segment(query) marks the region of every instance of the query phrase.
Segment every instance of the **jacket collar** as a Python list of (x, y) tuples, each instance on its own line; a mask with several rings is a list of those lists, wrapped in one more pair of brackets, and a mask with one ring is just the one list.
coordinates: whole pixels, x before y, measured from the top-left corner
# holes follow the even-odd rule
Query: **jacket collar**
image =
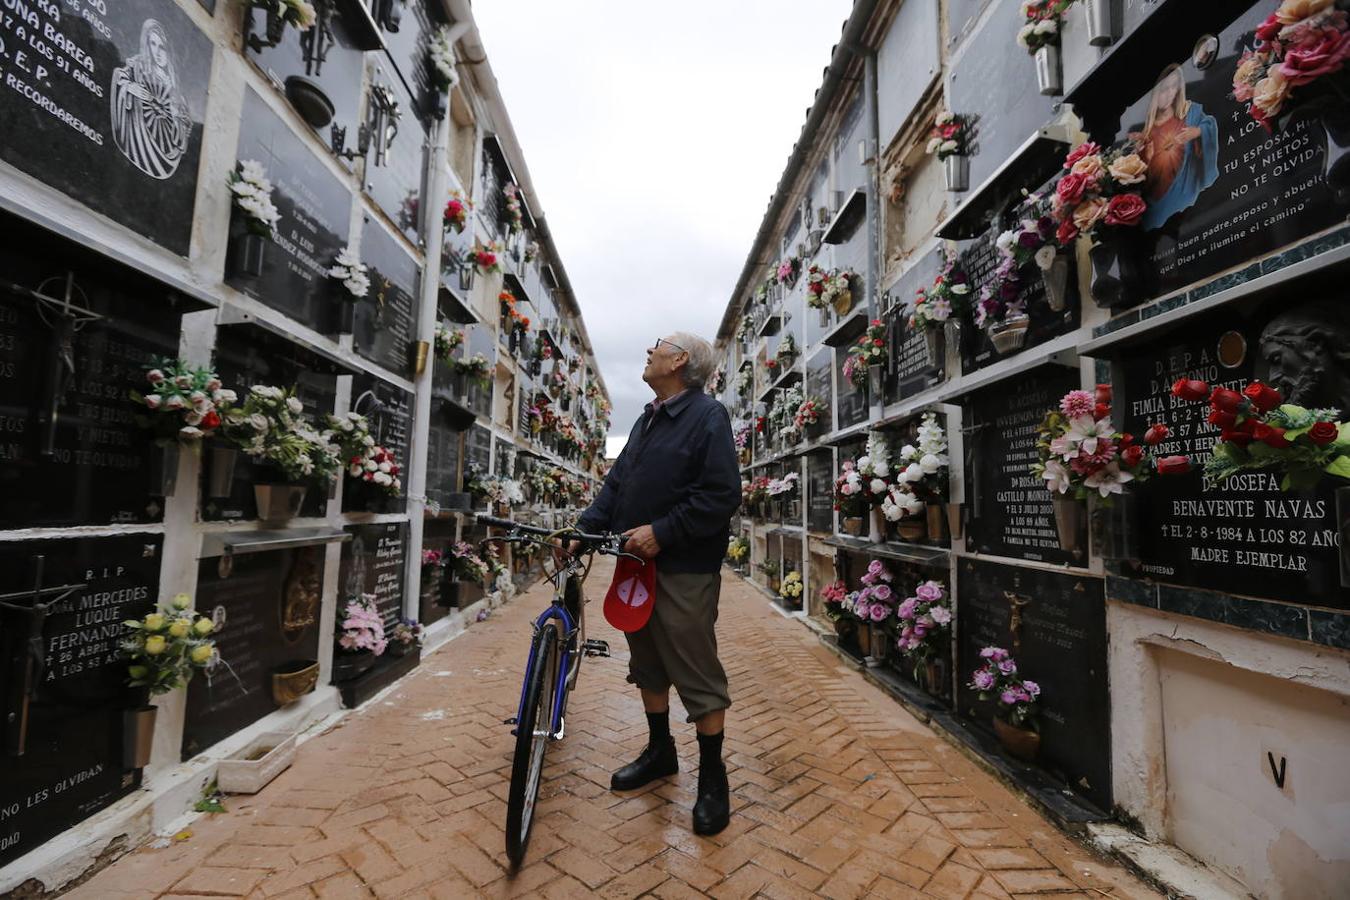
[[(678, 415), (688, 404), (695, 392), (693, 389), (687, 388), (660, 404), (659, 409), (666, 412), (672, 418)], [(647, 405), (648, 411), (656, 407), (655, 400)]]

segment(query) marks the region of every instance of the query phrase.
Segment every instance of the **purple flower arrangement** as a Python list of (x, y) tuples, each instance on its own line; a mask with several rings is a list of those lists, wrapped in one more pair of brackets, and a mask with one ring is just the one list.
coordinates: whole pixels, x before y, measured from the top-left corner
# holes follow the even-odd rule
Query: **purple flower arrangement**
[(376, 606), (374, 594), (363, 594), (360, 600), (352, 600), (347, 605), (341, 625), (342, 632), (338, 639), (338, 643), (342, 650), (354, 653), (369, 650), (376, 656), (382, 655), (388, 644), (381, 615)]
[(891, 586), (893, 575), (880, 560), (873, 560), (861, 580), (863, 587), (852, 596), (854, 614), (862, 621), (880, 625), (892, 617), (895, 607), (895, 593)]
[(952, 621), (952, 614), (946, 589), (944, 585), (936, 581), (929, 580), (918, 585), (913, 596), (907, 598), (897, 607), (896, 616), (900, 626), (900, 632), (897, 642), (897, 648), (914, 662), (917, 679), (918, 669), (936, 653)]
[(980, 655), (986, 662), (972, 674), (972, 679), (968, 686), (977, 691), (981, 700), (995, 699), (997, 703), (996, 717), (1016, 727), (1037, 730), (1035, 719), (1035, 704), (1041, 692), (1039, 685), (1034, 681), (1023, 679), (1018, 673), (1017, 663), (1005, 648), (985, 647)]

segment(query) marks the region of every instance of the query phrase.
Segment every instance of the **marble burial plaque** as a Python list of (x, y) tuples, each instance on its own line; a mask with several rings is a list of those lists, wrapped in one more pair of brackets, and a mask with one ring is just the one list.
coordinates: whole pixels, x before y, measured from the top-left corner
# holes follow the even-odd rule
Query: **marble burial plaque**
[(1021, 4), (1012, 0), (998, 0), (993, 11), (964, 45), (950, 72), (947, 95), (950, 108), (955, 112), (976, 117), (974, 146), (971, 158), (970, 186), (974, 190), (1006, 162), (1037, 130), (1054, 118), (1057, 99), (1038, 93), (1033, 57), (1016, 46), (1015, 36), (1023, 21), (1019, 8)]
[[(363, 373), (352, 378), (352, 396), (354, 409), (367, 417), (372, 435), (378, 444), (391, 451), (403, 469), (400, 480), (406, 480), (410, 456), (410, 436), (412, 421), (412, 394), (371, 375)], [(346, 477), (344, 486), (343, 512), (361, 511), (390, 513), (403, 511), (406, 507), (406, 491), (400, 491), (399, 496), (390, 496), (385, 491)]]
[(403, 615), (404, 579), (409, 525), (405, 522), (350, 526), (346, 529), (354, 538), (343, 546), (339, 590), (339, 612), (351, 600), (372, 593), (384, 621), (387, 634)]
[[(118, 658), (118, 643), (124, 631), (121, 621), (151, 612), (158, 595), (162, 540), (159, 535), (141, 534), (110, 537), (0, 542), (0, 593), (7, 596), (6, 603), (22, 608), (0, 610), (0, 644), (3, 648), (4, 741), (9, 757), (0, 773), (0, 864), (4, 864), (113, 803), (140, 785), (140, 772), (123, 769), (122, 712), (132, 701), (124, 662)], [(41, 602), (47, 605), (45, 621), (22, 610), (33, 607), (31, 597), (14, 595), (34, 588), (37, 555), (44, 557), (41, 587), (79, 586), (74, 592), (56, 591), (45, 594)], [(41, 667), (25, 671), (30, 635), (38, 639), (42, 652)], [(33, 690), (26, 704), (27, 734), (21, 745), (19, 723), (23, 721), (25, 684)]]
[(1219, 35), (1219, 57), (1202, 71), (1188, 58), (1157, 61), (1153, 70), (1138, 72), (1140, 99), (1124, 113), (1118, 141), (1133, 141), (1150, 165), (1143, 192), (1149, 205), (1143, 221), (1144, 250), (1152, 263), (1141, 267), (1149, 279), (1148, 296), (1157, 296), (1194, 283), (1344, 221), (1350, 209), (1350, 192), (1339, 195), (1324, 180), (1329, 140), (1319, 120), (1296, 121), (1274, 135), (1253, 120), (1243, 104), (1231, 98), (1233, 74), (1242, 51), (1253, 43), (1252, 31), (1272, 11), (1268, 2), (1258, 2)]
[(460, 479), (459, 470), (463, 432), (457, 431), (449, 427), (445, 420), (434, 412), (428, 434), (426, 489), (427, 500), (446, 506), (449, 501), (449, 494), (459, 491)]
[(967, 538), (968, 548), (984, 554), (1056, 563), (1086, 565), (1086, 554), (1075, 555), (1061, 550), (1054, 521), (1052, 495), (1029, 469), (1037, 460), (1036, 431), (1046, 412), (1056, 406), (1064, 394), (1080, 387), (1078, 370), (1051, 364), (981, 390), (967, 398), (969, 436), (965, 463), (967, 503), (971, 505)]
[[(250, 328), (232, 326), (219, 329), (214, 364), (224, 383), (236, 389), (242, 399), (253, 385), (261, 384), (285, 388), (294, 386), (308, 416), (316, 422), (335, 409), (336, 376), (310, 371), (308, 351), (279, 340), (266, 344), (257, 341), (257, 332)], [(252, 519), (258, 517), (253, 487), (268, 478), (269, 472), (240, 452), (234, 462), (234, 476), (230, 494), (225, 497), (204, 496), (202, 502), (202, 518), (207, 521)], [(310, 485), (300, 511), (301, 516), (322, 516), (326, 509), (329, 491)], [(212, 466), (218, 464), (218, 457), (207, 448), (202, 465), (204, 494), (209, 489)], [(291, 355), (284, 351), (289, 347), (295, 348)]]
[[(281, 217), (275, 229), (275, 239), (266, 245), (262, 276), (255, 278), (226, 269), (227, 283), (319, 332), (332, 332), (336, 321), (339, 285), (327, 274), (341, 249), (348, 244), (351, 194), (287, 125), (251, 88), (245, 95), (236, 159), (260, 162), (274, 186), (272, 198)], [(231, 222), (231, 240), (237, 239), (244, 231), (237, 214)]]
[(31, 2), (8, 2), (0, 19), (0, 114), (6, 136), (0, 143), (0, 158), (182, 257), (188, 253), (213, 44), (171, 0), (42, 0)]
[(418, 118), (416, 104), (401, 80), (386, 64), (376, 63), (366, 103), (384, 108), (383, 125), (372, 137), (370, 151), (366, 156), (364, 175), (367, 192), (407, 239), (415, 243), (419, 240), (421, 224), (420, 199), (422, 188), (423, 162), (427, 136), (424, 123)]
[(445, 22), (439, 3), (413, 0), (402, 6), (402, 16), (397, 32), (383, 31), (387, 58), (416, 102), (418, 112), (424, 119), (428, 118), (435, 103), (435, 95), (439, 90), (434, 84), (430, 59), (430, 45), (438, 28)]
[(813, 452), (807, 455), (806, 495), (807, 501), (807, 526), (810, 531), (828, 534), (833, 531), (833, 490), (835, 471), (832, 451), (826, 450)]
[[(149, 492), (162, 490), (158, 476), (152, 478), (152, 457), (159, 455), (147, 430), (136, 422), (142, 411), (129, 397), (130, 390), (146, 388), (144, 374), (151, 360), (177, 354), (180, 314), (158, 304), (147, 304), (139, 279), (119, 280), (114, 270), (73, 272), (72, 301), (105, 317), (72, 331), (70, 358), (64, 359), (59, 334), (61, 317), (32, 298), (0, 286), (0, 497), (0, 528), (160, 521), (164, 500)], [(11, 281), (54, 298), (65, 296), (67, 268), (53, 258), (30, 250), (27, 254), (0, 252), (1, 282)]]
[(834, 429), (839, 430), (865, 421), (868, 416), (868, 398), (866, 386), (856, 388), (844, 374), (844, 364), (848, 357), (847, 348), (841, 348), (835, 352), (835, 376), (837, 391), (834, 420)]
[(486, 473), (490, 470), (492, 433), (486, 426), (476, 422), (467, 433), (465, 470), (467, 479), (468, 468), (472, 466), (479, 472)]
[(1340, 586), (1335, 487), (1344, 483), (1326, 478), (1315, 490), (1280, 491), (1278, 474), (1243, 472), (1221, 485), (1206, 480), (1200, 470), (1220, 433), (1206, 421), (1209, 404), (1186, 402), (1170, 396), (1171, 385), (1182, 376), (1237, 390), (1255, 377), (1276, 385), (1290, 402), (1310, 407), (1350, 409), (1350, 369), (1330, 351), (1342, 349), (1350, 338), (1341, 288), (1329, 285), (1272, 302), (1249, 316), (1231, 309), (1132, 349), (1119, 366), (1116, 406), (1124, 429), (1140, 436), (1151, 422), (1164, 422), (1172, 433), (1157, 449), (1162, 455), (1187, 454), (1196, 468), (1187, 475), (1156, 477), (1134, 489), (1139, 560), (1126, 563), (1126, 571), (1153, 580), (1326, 607), (1350, 608), (1350, 590)]
[(922, 331), (908, 328), (903, 310), (919, 290), (930, 286), (942, 269), (942, 256), (940, 250), (935, 249), (914, 263), (892, 286), (888, 292), (896, 311), (892, 317), (893, 326), (890, 330), (890, 355), (892, 362), (887, 394), (892, 401), (905, 399), (923, 391), (942, 380), (946, 360), (932, 358), (928, 349), (928, 343)]
[(291, 670), (290, 663), (316, 660), (326, 547), (321, 544), (286, 550), (233, 555), (228, 576), (221, 576), (220, 557), (203, 558), (199, 565), (196, 601), (198, 613), (212, 616), (218, 624), (217, 647), (223, 663), (208, 678), (199, 676), (189, 685), (181, 755), (185, 761), (278, 709), (273, 694), (273, 673)]
[(412, 370), (411, 345), (415, 335), (419, 264), (384, 227), (368, 218), (363, 227), (360, 256), (369, 269), (370, 287), (368, 295), (356, 304), (353, 343), (357, 353), (393, 372), (407, 375)]
[(832, 378), (833, 353), (827, 348), (818, 352), (807, 361), (804, 389), (805, 398), (819, 400), (822, 407), (821, 420), (818, 427), (820, 435), (832, 431), (830, 410), (832, 393)]
[(958, 571), (957, 632), (958, 712), (990, 728), (996, 701), (979, 701), (978, 694), (967, 686), (973, 673), (983, 662), (978, 653), (986, 646), (999, 646), (1011, 652), (1023, 677), (1037, 682), (1042, 690), (1038, 703), (1041, 744), (1038, 765), (1056, 774), (1075, 791), (1106, 811), (1112, 803), (1110, 722), (1104, 593), (1102, 579), (966, 559), (961, 560)]

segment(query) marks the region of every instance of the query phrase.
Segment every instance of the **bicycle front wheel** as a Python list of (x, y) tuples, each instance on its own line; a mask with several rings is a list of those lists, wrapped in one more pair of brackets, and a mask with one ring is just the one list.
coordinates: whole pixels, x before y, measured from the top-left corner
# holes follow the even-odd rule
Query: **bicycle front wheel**
[(524, 701), (517, 727), (517, 736), (507, 808), (506, 839), (507, 854), (513, 866), (518, 866), (524, 856), (528, 842), (540, 784), (544, 756), (550, 733), (559, 659), (560, 633), (556, 621), (548, 620), (536, 635), (532, 655), (534, 661), (524, 693)]

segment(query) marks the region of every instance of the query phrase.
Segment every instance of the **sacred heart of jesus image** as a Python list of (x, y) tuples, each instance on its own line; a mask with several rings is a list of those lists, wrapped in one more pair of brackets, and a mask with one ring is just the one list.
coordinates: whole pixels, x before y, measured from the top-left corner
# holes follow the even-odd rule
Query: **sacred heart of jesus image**
[(623, 559), (617, 562), (615, 574), (605, 599), (604, 612), (606, 620), (617, 629), (626, 632), (634, 632), (645, 626), (653, 609), (655, 597), (655, 568), (654, 563)]

